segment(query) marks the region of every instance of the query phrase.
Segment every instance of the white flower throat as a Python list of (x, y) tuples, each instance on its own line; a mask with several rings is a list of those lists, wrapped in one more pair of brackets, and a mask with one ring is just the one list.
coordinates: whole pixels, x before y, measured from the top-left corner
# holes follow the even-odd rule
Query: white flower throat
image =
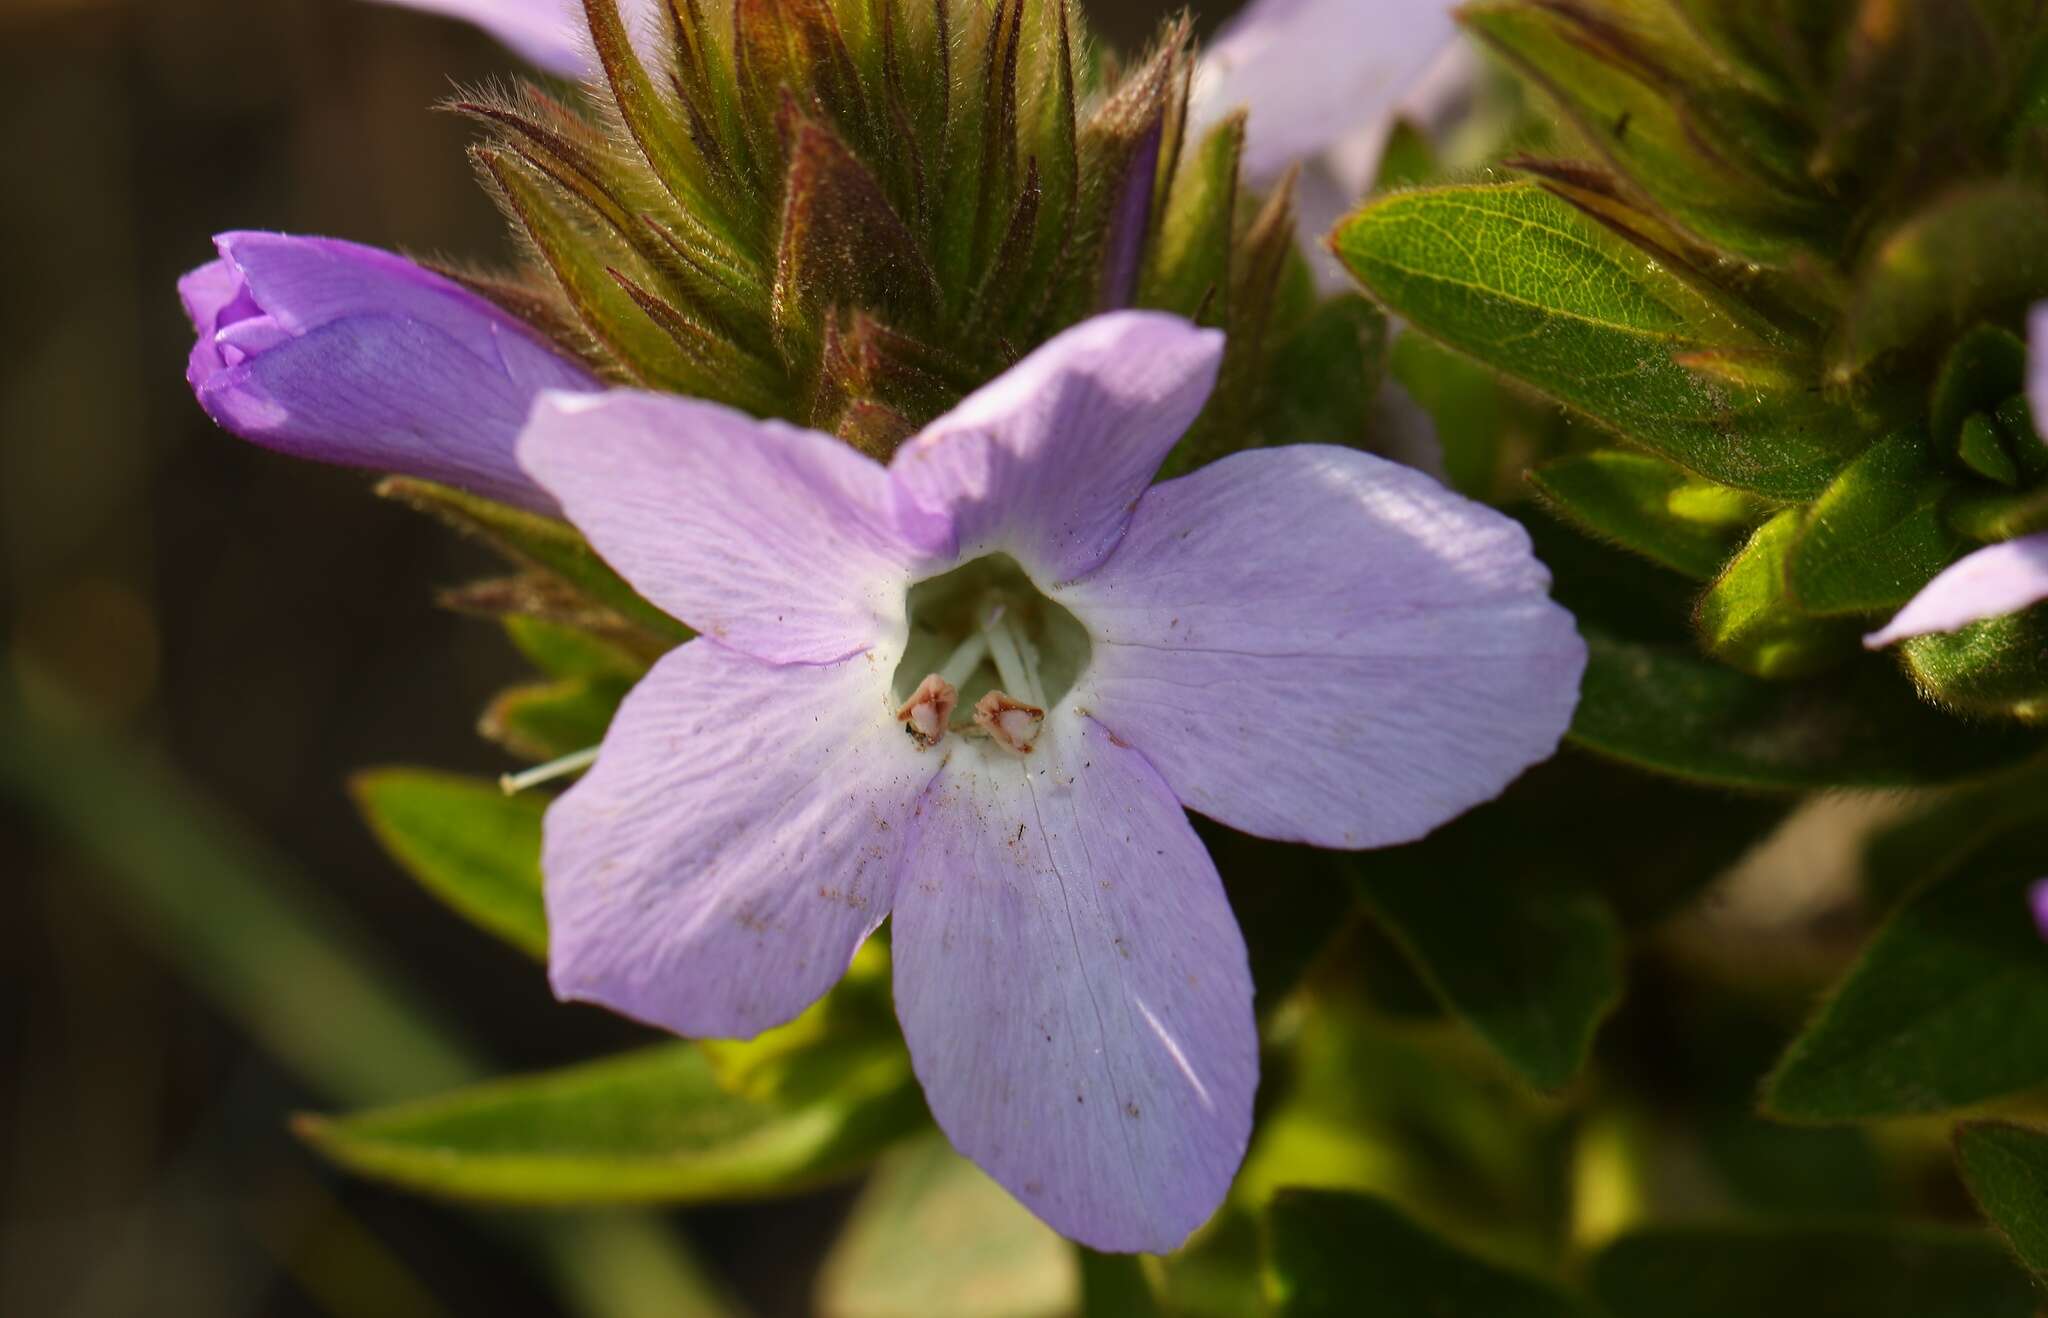
[(1092, 646), (1086, 630), (1070, 611), (1046, 596), (1007, 554), (989, 555), (913, 586), (907, 596), (908, 637), (891, 689), (907, 734), (926, 750), (940, 744), (948, 734), (982, 738), (1019, 756), (1031, 754), (1045, 722), (1086, 669)]

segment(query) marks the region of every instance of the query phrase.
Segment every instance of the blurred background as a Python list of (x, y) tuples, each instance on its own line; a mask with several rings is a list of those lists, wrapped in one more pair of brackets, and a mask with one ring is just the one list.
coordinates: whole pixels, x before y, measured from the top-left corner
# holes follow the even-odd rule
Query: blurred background
[[(216, 432), (181, 379), (191, 338), (173, 290), (177, 276), (211, 257), (209, 235), (232, 226), (325, 234), (465, 260), (504, 258), (506, 235), (464, 161), (468, 126), (428, 108), (456, 87), (509, 72), (513, 57), (459, 24), (352, 0), (0, 0), (0, 682), (0, 1057), (0, 1314), (60, 1318), (130, 1315), (681, 1314), (739, 1304), (759, 1315), (808, 1313), (816, 1263), (846, 1209), (847, 1193), (686, 1214), (559, 1218), (474, 1211), (398, 1194), (338, 1175), (292, 1138), (289, 1115), (428, 1093), (483, 1072), (553, 1066), (637, 1041), (635, 1029), (595, 1011), (556, 1005), (533, 964), (437, 906), (379, 852), (346, 797), (345, 776), (367, 766), (412, 762), (495, 774), (508, 763), (472, 731), (477, 710), (521, 668), (495, 629), (436, 610), (432, 592), (491, 568), (489, 557), (416, 514), (371, 498), (365, 478), (274, 457)], [(1135, 45), (1171, 7), (1166, 0), (1116, 0), (1090, 7), (1110, 37)], [(1205, 29), (1235, 5), (1198, 4)]]

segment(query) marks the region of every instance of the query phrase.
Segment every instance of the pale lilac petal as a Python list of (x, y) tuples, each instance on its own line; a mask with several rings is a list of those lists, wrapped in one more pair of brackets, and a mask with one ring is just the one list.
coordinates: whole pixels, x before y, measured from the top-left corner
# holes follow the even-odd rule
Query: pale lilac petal
[(603, 556), (647, 598), (704, 633), (750, 655), (772, 662), (824, 663), (868, 649), (903, 632), (906, 586), (927, 554), (897, 526), (888, 474), (880, 465), (830, 436), (750, 417), (719, 405), (667, 395), (617, 391), (603, 395), (549, 395), (537, 405), (518, 449), (520, 460)]
[(551, 807), (546, 819), (543, 860), (553, 986), (562, 998), (594, 1002), (688, 1036), (747, 1037), (791, 1019), (838, 980), (860, 944), (889, 911), (913, 805), (938, 768), (932, 757), (917, 753), (887, 710), (886, 681), (861, 656), (832, 666), (772, 666), (700, 638), (671, 653), (629, 694), (610, 727), (595, 768)]
[(2048, 532), (1981, 548), (1954, 564), (1923, 588), (1884, 628), (1864, 638), (1866, 647), (1879, 650), (1898, 641), (1921, 635), (1951, 632), (1980, 621), (2017, 612), (2048, 599)]
[(533, 330), (477, 295), (394, 254), (341, 241), (234, 232), (216, 239), (222, 257), (180, 280), (180, 294), (197, 332), (187, 378), (203, 408), (223, 427), (258, 444), (303, 458), (434, 480), (522, 506), (552, 513), (555, 505), (519, 468), (512, 449), (535, 396), (545, 389), (591, 390), (600, 387), (590, 374), (549, 347)]
[(1178, 1247), (1219, 1205), (1244, 1154), (1257, 1078), (1257, 1044), (1246, 950), (1212, 862), (1167, 788), (1144, 759), (1081, 718), (1056, 718), (1030, 759), (961, 751), (927, 795), (897, 897), (892, 929), (897, 1011), (932, 1113), (957, 1148), (1061, 1233), (1098, 1250), (1163, 1252)]
[(378, 0), (383, 3), (424, 11), (468, 22), (482, 28), (537, 67), (565, 77), (579, 77), (595, 66), (579, 0)]
[(2043, 879), (2032, 884), (2029, 889), (2029, 905), (2037, 929), (2044, 939), (2048, 939), (2048, 879)]
[(1244, 161), (1247, 176), (1256, 186), (1272, 183), (1293, 163), (1317, 156), (1367, 125), (1385, 125), (1409, 88), (1425, 75), (1454, 34), (1453, 5), (1445, 0), (1254, 0), (1205, 51), (1196, 78), (1191, 118), (1198, 129), (1241, 107), (1250, 110)]
[(901, 447), (891, 467), (892, 476), (911, 505), (952, 517), (962, 560), (1003, 551), (1046, 582), (1078, 577), (1101, 562), (1123, 533), (1132, 505), (1201, 410), (1214, 386), (1224, 338), (1175, 317), (1149, 312), (1121, 312), (1089, 320), (1057, 336)]
[[(2037, 433), (2042, 434), (2042, 427), (2048, 426), (2048, 300), (2034, 305), (2028, 317), (2028, 360), (2026, 390)], [(2048, 441), (2048, 434), (2043, 434), (2044, 441)]]
[(1093, 662), (1071, 698), (1149, 759), (1184, 804), (1244, 832), (1338, 848), (1369, 848), (1410, 841), (1498, 793), (1522, 771), (1553, 754), (1575, 707), (1587, 653), (1570, 616), (1548, 598), (1549, 577), (1519, 524), (1404, 467), (1350, 449), (1301, 446), (1237, 454), (1147, 493), (1123, 544), (1097, 573), (1055, 594), (1091, 629)]

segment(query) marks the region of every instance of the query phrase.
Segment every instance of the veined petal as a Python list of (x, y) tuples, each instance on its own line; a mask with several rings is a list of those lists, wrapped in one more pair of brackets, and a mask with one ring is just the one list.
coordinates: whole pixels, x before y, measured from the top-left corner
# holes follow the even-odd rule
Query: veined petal
[(1422, 77), (1454, 35), (1453, 8), (1446, 0), (1253, 0), (1206, 50), (1197, 73), (1190, 115), (1196, 125), (1211, 123), (1238, 107), (1250, 109), (1243, 167), (1254, 184), (1272, 182), (1291, 164), (1323, 153), (1366, 125), (1384, 125), (1408, 88)]
[(1057, 336), (901, 447), (889, 470), (899, 489), (915, 507), (952, 517), (961, 560), (999, 551), (1008, 553), (1047, 584), (1081, 575), (1102, 562), (1124, 532), (1132, 506), (1171, 449), (1199, 414), (1214, 385), (1224, 342), (1221, 334), (1160, 313), (1121, 312), (1089, 320)]
[(1347, 449), (1300, 446), (1237, 454), (1146, 493), (1121, 547), (1097, 573), (1054, 594), (1091, 629), (1094, 659), (1071, 698), (1147, 757), (1186, 806), (1248, 833), (1336, 848), (1368, 848), (1410, 841), (1498, 793), (1524, 769), (1552, 755), (1575, 709), (1587, 652), (1568, 613), (1548, 599), (1549, 577), (1519, 525), (1405, 467)]
[(1029, 759), (963, 749), (927, 795), (898, 895), (892, 935), (897, 1009), (930, 1110), (955, 1145), (1058, 1231), (1097, 1250), (1163, 1252), (1178, 1247), (1221, 1203), (1245, 1150), (1257, 1077), (1257, 1044), (1246, 950), (1212, 862), (1167, 788), (1144, 759), (1081, 718), (1053, 723)]
[(606, 559), (649, 599), (699, 630), (746, 654), (777, 663), (833, 662), (901, 635), (906, 590), (927, 552), (898, 527), (888, 475), (880, 465), (829, 436), (751, 417), (718, 405), (673, 396), (618, 391), (596, 396), (550, 395), (538, 403), (518, 448), (519, 459)]
[(564, 999), (590, 1001), (688, 1036), (748, 1037), (791, 1019), (839, 980), (856, 949), (889, 912), (914, 803), (938, 769), (933, 757), (918, 754), (887, 709), (887, 676), (862, 655), (831, 666), (774, 666), (700, 638), (667, 655), (628, 696), (611, 725), (594, 769), (550, 807), (545, 824), (543, 861), (553, 986)]
[(1867, 647), (1877, 650), (1914, 636), (1951, 632), (1980, 621), (2020, 611), (2048, 599), (2048, 532), (1981, 548), (1950, 566), (1919, 592), (1883, 629), (1864, 638)]
[(187, 378), (203, 407), (225, 428), (258, 444), (307, 459), (428, 478), (539, 511), (554, 512), (553, 502), (518, 468), (512, 449), (534, 397), (545, 389), (590, 390), (600, 387), (594, 377), (547, 346), (530, 328), (475, 294), (394, 254), (343, 241), (233, 232), (216, 239), (222, 257), (180, 281), (180, 293), (197, 332)]
[[(378, 0), (383, 3), (439, 14), (477, 25), (540, 69), (565, 77), (580, 77), (592, 71), (595, 66), (579, 0)], [(647, 6), (648, 0), (622, 0), (621, 7), (630, 21)]]

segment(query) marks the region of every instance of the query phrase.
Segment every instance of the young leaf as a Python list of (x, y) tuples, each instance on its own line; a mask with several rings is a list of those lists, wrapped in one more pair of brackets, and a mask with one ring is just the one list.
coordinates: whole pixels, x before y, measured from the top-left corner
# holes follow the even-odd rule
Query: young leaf
[(689, 1202), (796, 1192), (851, 1174), (926, 1121), (920, 1095), (901, 1050), (853, 1039), (827, 1059), (839, 1079), (830, 1089), (786, 1101), (762, 1102), (724, 1092), (705, 1053), (693, 1043), (667, 1044), (550, 1073), (506, 1079), (414, 1102), (334, 1118), (302, 1116), (295, 1128), (315, 1147), (342, 1166), (411, 1190), (512, 1204)]
[(530, 796), (508, 797), (495, 783), (423, 769), (392, 768), (359, 773), (350, 783), (357, 805), (384, 848), (432, 894), (474, 923), (538, 959), (547, 953), (547, 932), (539, 857), (545, 800)]
[(1979, 324), (1959, 340), (1945, 358), (1932, 393), (1929, 425), (1937, 450), (1953, 451), (1966, 419), (1975, 413), (1990, 413), (2025, 387), (2026, 343), (2008, 330), (1989, 324)]
[(2004, 1122), (1981, 1121), (1961, 1124), (1954, 1133), (1957, 1157), (1962, 1176), (1981, 1209), (2023, 1263), (2038, 1275), (2048, 1275), (2048, 1133)]
[(1747, 328), (1749, 318), (1541, 188), (1524, 185), (1434, 188), (1396, 195), (1368, 206), (1341, 225), (1334, 239), (1338, 255), (1375, 296), (1416, 328), (1592, 418), (1634, 442), (1712, 480), (1779, 500), (1815, 498), (1865, 438), (1857, 420), (1812, 392), (1739, 388), (1681, 364), (1678, 358), (1772, 353), (1773, 347)]
[(1268, 1256), (1266, 1267), (1276, 1318), (1351, 1318), (1355, 1315), (1448, 1318), (1593, 1318), (1590, 1306), (1543, 1281), (1470, 1256), (1415, 1224), (1385, 1200), (1362, 1195), (1312, 1190), (1283, 1190), (1275, 1197), (1267, 1215)]
[(1570, 739), (1590, 750), (1651, 770), (1701, 782), (1754, 790), (1810, 790), (1829, 787), (1891, 787), (1935, 784), (1979, 775), (2019, 763), (2048, 744), (2048, 739), (2020, 729), (1961, 723), (1920, 701), (1882, 659), (1859, 659), (1811, 682), (1764, 682), (1702, 657), (1687, 648), (1622, 640), (1582, 625), (1592, 653)]
[(1911, 638), (1899, 646), (1899, 655), (1913, 679), (1930, 698), (1950, 708), (1969, 713), (2038, 722), (2048, 710), (2048, 605), (2039, 605), (2019, 613), (1988, 619), (1952, 632)]
[(1874, 938), (1827, 1002), (1787, 1050), (1765, 1088), (1765, 1112), (1792, 1121), (1847, 1121), (1945, 1111), (2048, 1081), (2048, 954), (2029, 914), (2027, 888), (2048, 872), (2048, 850), (2023, 827), (1917, 891)]
[(1804, 612), (1788, 594), (1787, 566), (1805, 523), (1801, 509), (1786, 509), (1756, 531), (1742, 551), (1727, 566), (1700, 602), (1697, 621), (1703, 645), (1715, 657), (1754, 676), (1775, 680), (1807, 676), (1827, 669), (1855, 652), (1858, 626), (1817, 619)]
[(1821, 617), (1889, 612), (1903, 605), (1966, 548), (1943, 518), (1943, 505), (1963, 484), (1949, 474), (1918, 428), (1901, 431), (1875, 443), (1848, 466), (1806, 513), (1786, 562), (1786, 581), (1802, 612)]
[(1931, 1227), (1846, 1227), (1662, 1228), (1626, 1236), (1606, 1248), (1592, 1263), (1592, 1290), (1611, 1318), (1920, 1318), (2034, 1318), (2037, 1300), (2031, 1283), (1989, 1236), (1981, 1232)]
[(1740, 546), (1743, 531), (1755, 521), (1761, 506), (1738, 491), (1700, 481), (1661, 459), (1611, 449), (1557, 459), (1533, 470), (1529, 477), (1549, 505), (1584, 531), (1639, 554), (1697, 581), (1709, 581), (1718, 575)]

